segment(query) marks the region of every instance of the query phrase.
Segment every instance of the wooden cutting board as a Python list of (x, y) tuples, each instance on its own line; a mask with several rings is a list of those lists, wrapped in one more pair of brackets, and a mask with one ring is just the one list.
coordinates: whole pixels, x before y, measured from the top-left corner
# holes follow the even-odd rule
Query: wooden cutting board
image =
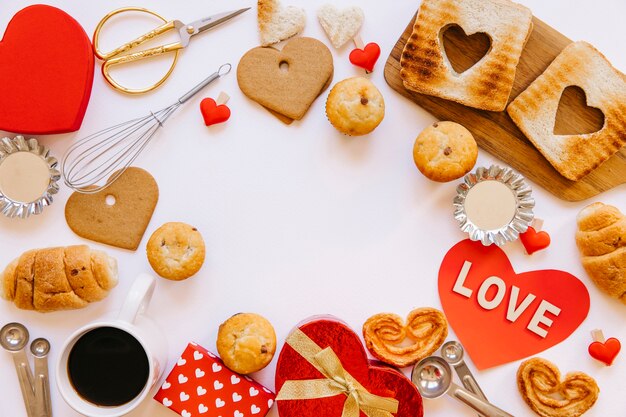
[[(528, 178), (562, 199), (570, 201), (581, 201), (626, 182), (626, 148), (624, 148), (587, 176), (576, 182), (568, 180), (560, 175), (515, 125), (506, 112), (491, 112), (470, 108), (455, 102), (413, 92), (404, 88), (400, 74), (400, 59), (405, 43), (412, 32), (414, 17), (392, 50), (385, 67), (385, 79), (393, 89), (416, 103), (441, 120), (450, 120), (462, 124), (472, 132), (480, 147), (486, 150)], [(537, 18), (533, 18), (534, 27), (520, 59), (510, 101), (523, 91), (535, 78), (541, 74), (566, 45), (573, 42)], [(593, 112), (584, 112), (585, 97), (582, 90), (568, 89), (562, 96), (555, 131), (560, 134), (598, 131), (603, 123), (603, 115), (597, 109)], [(457, 68), (468, 68), (488, 51), (489, 43), (486, 37), (482, 39), (467, 38), (461, 30), (453, 29), (444, 33), (444, 45), (449, 59)]]

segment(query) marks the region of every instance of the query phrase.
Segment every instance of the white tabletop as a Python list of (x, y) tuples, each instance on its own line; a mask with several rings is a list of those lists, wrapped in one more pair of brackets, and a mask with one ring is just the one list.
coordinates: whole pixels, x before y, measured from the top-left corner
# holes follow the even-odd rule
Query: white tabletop
[[(374, 313), (389, 311), (404, 316), (415, 306), (441, 307), (437, 292), (437, 272), (445, 252), (464, 237), (453, 221), (451, 203), (457, 183), (436, 184), (423, 177), (413, 165), (412, 149), (415, 136), (434, 119), (427, 112), (388, 88), (382, 72), (386, 57), (419, 5), (418, 1), (341, 0), (333, 3), (343, 6), (359, 3), (366, 15), (361, 38), (380, 44), (383, 53), (371, 78), (386, 99), (386, 119), (369, 137), (343, 137), (327, 122), (324, 112), (325, 94), (316, 101), (302, 121), (286, 126), (240, 92), (234, 72), (213, 84), (170, 119), (136, 164), (148, 170), (159, 182), (160, 200), (139, 249), (134, 253), (83, 240), (71, 232), (64, 221), (64, 206), (70, 192), (64, 187), (44, 214), (25, 220), (0, 219), (0, 266), (4, 266), (27, 249), (86, 243), (118, 258), (121, 281), (107, 299), (81, 310), (43, 314), (18, 310), (11, 303), (0, 301), (1, 324), (15, 320), (26, 324), (33, 337), (48, 337), (52, 343), (51, 369), (64, 339), (77, 328), (119, 308), (136, 274), (151, 270), (144, 253), (148, 235), (166, 221), (185, 221), (201, 230), (207, 246), (206, 262), (198, 275), (182, 283), (160, 279), (148, 314), (165, 330), (169, 343), (169, 369), (188, 341), (195, 341), (214, 351), (217, 328), (228, 316), (241, 311), (256, 312), (265, 316), (275, 325), (280, 347), (293, 325), (313, 314), (332, 314), (346, 321), (358, 334), (364, 321)], [(536, 215), (544, 220), (553, 242), (547, 250), (528, 257), (518, 241), (505, 249), (516, 270), (560, 269), (578, 276), (588, 287), (592, 305), (587, 319), (568, 339), (539, 355), (557, 364), (563, 373), (580, 369), (596, 379), (601, 389), (598, 403), (588, 412), (589, 416), (623, 416), (626, 402), (623, 390), (626, 361), (624, 352), (607, 368), (587, 355), (591, 329), (598, 328), (626, 343), (625, 306), (600, 293), (583, 271), (574, 239), (576, 215), (586, 204), (596, 201), (616, 205), (626, 212), (626, 189), (623, 185), (587, 202), (567, 203), (535, 186)], [(40, 138), (59, 158), (73, 140), (116, 123), (167, 105), (223, 63), (237, 64), (243, 53), (259, 43), (254, 9), (215, 31), (198, 36), (183, 53), (171, 78), (157, 92), (132, 98), (113, 91), (96, 70), (91, 100), (80, 132)], [(626, 55), (623, 51), (625, 3), (620, 0), (522, 0), (535, 15), (574, 40), (588, 40), (604, 53), (616, 67), (626, 72)], [(518, 393), (515, 376), (519, 361), (480, 372), (468, 361), (489, 400), (516, 416), (533, 415)], [(139, 5), (187, 22), (216, 12), (254, 5), (251, 0), (187, 1), (146, 0)], [(0, 416), (26, 417), (10, 355), (0, 352)], [(49, 0), (76, 18), (90, 35), (104, 13), (129, 4), (121, 0), (83, 2)], [(201, 97), (217, 97), (220, 91), (228, 92), (233, 116), (226, 124), (205, 128), (198, 108)], [(448, 397), (425, 402), (425, 415), (432, 417), (477, 415)], [(305, 7), (308, 21), (303, 35), (314, 37), (331, 46), (317, 21), (316, 11), (323, 1), (287, 0), (283, 3)], [(363, 72), (348, 62), (349, 45), (339, 50), (331, 49), (335, 59), (334, 82)], [(173, 415), (165, 407), (149, 399), (132, 416), (164, 417)], [(0, 10), (0, 27), (4, 28), (13, 14), (30, 3), (21, 1), (5, 2)], [(60, 396), (52, 380), (52, 403), (55, 416), (76, 417)], [(276, 361), (253, 377), (273, 390)], [(488, 165), (498, 160), (481, 149), (477, 164)], [(120, 23), (115, 36), (120, 40), (127, 38)]]

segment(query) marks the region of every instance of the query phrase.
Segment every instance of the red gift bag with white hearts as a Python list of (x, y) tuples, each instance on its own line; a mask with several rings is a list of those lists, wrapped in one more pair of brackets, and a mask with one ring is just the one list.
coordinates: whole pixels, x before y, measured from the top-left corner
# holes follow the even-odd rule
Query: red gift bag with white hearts
[(230, 417), (261, 417), (265, 416), (274, 403), (275, 394), (249, 377), (240, 375), (226, 368), (221, 360), (204, 348), (194, 343), (190, 343), (185, 350), (155, 396), (154, 399), (184, 417), (215, 417), (219, 416)]

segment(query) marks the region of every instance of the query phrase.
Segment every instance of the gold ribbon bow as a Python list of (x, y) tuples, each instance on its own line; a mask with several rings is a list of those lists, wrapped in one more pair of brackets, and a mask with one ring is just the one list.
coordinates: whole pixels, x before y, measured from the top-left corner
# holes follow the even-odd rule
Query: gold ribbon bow
[(372, 394), (344, 369), (339, 359), (333, 350), (329, 347), (322, 349), (301, 330), (297, 329), (285, 340), (291, 347), (327, 378), (323, 379), (299, 380), (289, 380), (284, 383), (276, 398), (278, 400), (291, 400), (325, 398), (343, 394), (347, 396), (343, 409), (342, 417), (358, 417), (361, 411), (369, 417), (392, 417), (392, 413), (396, 413), (398, 408), (398, 399), (383, 397)]

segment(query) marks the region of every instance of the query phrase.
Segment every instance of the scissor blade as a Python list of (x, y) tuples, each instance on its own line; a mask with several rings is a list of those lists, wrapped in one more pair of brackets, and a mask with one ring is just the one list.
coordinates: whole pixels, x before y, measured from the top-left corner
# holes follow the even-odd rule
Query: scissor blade
[[(193, 22), (187, 25), (185, 30), (192, 36), (212, 28), (231, 19), (232, 18), (250, 9), (250, 7), (237, 10), (216, 14)], [(190, 33), (190, 28), (193, 28), (193, 33)]]

